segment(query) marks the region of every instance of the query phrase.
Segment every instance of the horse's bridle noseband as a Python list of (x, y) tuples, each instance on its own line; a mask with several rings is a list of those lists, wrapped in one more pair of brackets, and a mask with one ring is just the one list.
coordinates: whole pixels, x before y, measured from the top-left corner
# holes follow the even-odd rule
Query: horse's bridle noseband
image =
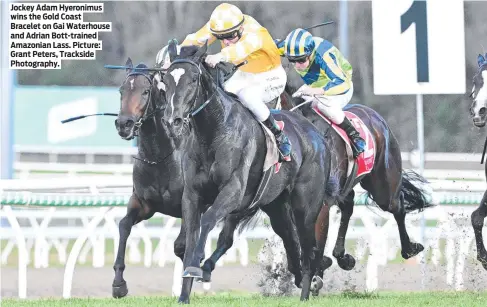
[[(183, 118), (183, 122), (189, 122), (190, 117), (193, 117), (206, 107), (218, 91), (214, 91), (212, 95), (202, 104), (196, 108), (195, 107), (197, 101), (201, 83), (201, 74), (202, 76), (201, 64), (198, 64), (191, 60), (187, 59), (175, 59), (168, 68), (168, 71), (173, 64), (182, 63), (187, 63), (192, 65), (198, 68), (198, 79), (197, 92), (191, 106), (192, 111), (191, 111)], [(240, 66), (246, 64), (246, 61), (240, 64), (235, 66), (232, 72), (236, 71)], [(216, 79), (217, 88), (219, 85), (219, 81), (220, 75), (217, 70)], [(217, 64), (216, 68), (219, 69)]]

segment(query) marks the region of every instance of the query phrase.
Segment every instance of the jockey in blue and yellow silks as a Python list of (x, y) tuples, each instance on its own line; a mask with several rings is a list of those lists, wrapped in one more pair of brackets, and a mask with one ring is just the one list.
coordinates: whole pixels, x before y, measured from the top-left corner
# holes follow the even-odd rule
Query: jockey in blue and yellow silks
[(279, 43), (278, 47), (281, 55), (284, 55), (293, 65), (296, 70), (301, 76), (305, 83), (297, 92), (293, 94), (293, 97), (299, 97), (303, 95), (314, 96), (313, 105), (317, 106), (320, 111), (346, 132), (351, 142), (354, 158), (364, 151), (365, 142), (345, 115), (342, 108), (350, 102), (353, 94), (352, 67), (339, 50), (327, 40), (318, 37), (314, 37), (307, 31), (299, 28), (290, 32), (284, 41)]

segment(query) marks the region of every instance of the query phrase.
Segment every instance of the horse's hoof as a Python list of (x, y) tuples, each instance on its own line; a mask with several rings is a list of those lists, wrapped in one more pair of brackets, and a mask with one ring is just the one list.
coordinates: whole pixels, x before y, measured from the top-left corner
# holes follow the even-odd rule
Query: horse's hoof
[(418, 243), (411, 243), (410, 246), (410, 250), (405, 252), (406, 251), (401, 251), (401, 255), (404, 259), (408, 259), (415, 256), (424, 250), (424, 246)]
[(178, 303), (183, 304), (188, 304), (190, 303), (189, 298), (190, 297), (179, 297), (178, 302)]
[(112, 285), (112, 294), (113, 298), (120, 298), (124, 297), (128, 294), (128, 290), (127, 285), (125, 281), (124, 281), (119, 285), (118, 286)]
[(353, 256), (349, 255), (351, 254), (346, 254), (341, 258), (337, 259), (337, 262), (340, 268), (347, 271), (351, 270), (355, 267), (356, 261)]
[(320, 289), (322, 289), (324, 284), (322, 279), (318, 276), (314, 276), (311, 282), (310, 291), (311, 289), (311, 294), (314, 296), (318, 296)]
[(205, 282), (211, 282), (211, 272), (206, 272), (208, 271), (203, 270), (203, 276), (204, 277), (195, 279), (195, 281), (200, 283)]
[(203, 271), (201, 268), (195, 267), (187, 267), (183, 273), (182, 277), (185, 278), (203, 278)]
[(323, 271), (324, 271), (330, 267), (331, 267), (333, 263), (332, 259), (326, 256), (324, 256), (322, 260), (321, 267)]

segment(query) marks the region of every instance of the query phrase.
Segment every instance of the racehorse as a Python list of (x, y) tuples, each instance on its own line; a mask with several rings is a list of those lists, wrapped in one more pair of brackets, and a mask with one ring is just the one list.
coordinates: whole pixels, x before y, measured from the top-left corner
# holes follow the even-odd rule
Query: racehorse
[[(398, 226), (401, 244), (401, 254), (404, 259), (409, 259), (425, 249), (420, 243), (411, 242), (405, 224), (406, 214), (415, 210), (421, 210), (434, 205), (427, 202), (424, 190), (411, 182), (426, 183), (425, 179), (413, 171), (403, 171), (399, 144), (392, 131), (386, 122), (377, 112), (370, 108), (362, 105), (349, 105), (344, 108), (346, 115), (366, 142), (366, 150), (354, 161), (349, 141), (344, 131), (330, 121), (320, 112), (318, 108), (306, 103), (312, 97), (294, 98), (288, 99), (282, 106), (292, 106), (294, 112), (300, 112), (314, 124), (327, 140), (327, 146), (332, 152), (332, 169), (337, 170), (339, 179), (340, 193), (337, 202), (341, 212), (341, 217), (337, 240), (332, 254), (337, 260), (339, 267), (345, 270), (351, 270), (355, 265), (355, 259), (350, 255), (345, 253), (344, 245), (349, 222), (353, 211), (355, 194), (353, 187), (359, 183), (368, 193), (367, 197), (372, 200), (383, 210), (393, 214)], [(323, 255), (328, 233), (329, 221), (328, 209), (334, 203), (326, 203), (316, 223), (317, 227), (316, 237), (320, 250), (319, 254)], [(291, 94), (304, 84), (303, 80), (290, 64), (283, 65), (287, 73), (288, 79), (285, 91)], [(320, 267), (316, 275), (322, 278), (325, 267)]]
[[(119, 246), (114, 266), (115, 276), (112, 286), (112, 296), (116, 298), (125, 297), (128, 293), (127, 285), (123, 277), (125, 267), (124, 260), (127, 240), (133, 226), (143, 220), (151, 218), (155, 212), (179, 218), (182, 218), (181, 202), (184, 186), (181, 166), (182, 150), (182, 143), (186, 139), (178, 138), (172, 138), (162, 118), (162, 112), (166, 106), (164, 85), (161, 80), (163, 72), (156, 69), (156, 73), (149, 73), (150, 69), (145, 64), (139, 64), (134, 68), (129, 57), (125, 65), (127, 72), (126, 78), (120, 87), (121, 101), (119, 114), (115, 122), (119, 135), (126, 140), (130, 140), (138, 135), (138, 156), (133, 167), (133, 193), (128, 203), (126, 216), (119, 222)], [(211, 272), (219, 258), (233, 245), (233, 234), (239, 224), (243, 230), (258, 211), (254, 210), (243, 215), (232, 215), (225, 219), (217, 244), (216, 250), (205, 263), (203, 281), (210, 281)], [(272, 226), (277, 233), (286, 238), (285, 243), (293, 257), (299, 257), (299, 240), (294, 229), (282, 224), (279, 219), (280, 215), (289, 216), (288, 208), (284, 206), (267, 206), (264, 212), (273, 217)], [(184, 220), (181, 220), (181, 231), (174, 243), (174, 252), (182, 261), (184, 255), (186, 242)], [(301, 280), (299, 267), (292, 267), (294, 262), (290, 258), (289, 263), (289, 270), (295, 274), (297, 282)]]
[[(291, 161), (281, 163), (277, 158), (266, 168), (266, 158), (278, 149), (274, 146), (272, 151), (268, 151), (268, 141), (265, 129), (238, 100), (236, 96), (223, 91), (218, 72), (214, 81), (210, 69), (204, 63), (208, 44), (202, 47), (190, 46), (182, 47), (179, 56), (175, 54), (176, 48), (174, 42), (168, 45), (171, 63), (163, 79), (166, 89), (166, 107), (163, 115), (174, 136), (185, 136), (187, 140), (182, 160), (185, 183), (182, 202), (187, 238), (184, 260), (183, 287), (179, 301), (188, 304), (193, 278), (203, 278), (203, 271), (199, 264), (204, 257), (204, 247), (208, 234), (218, 221), (233, 214), (245, 214), (268, 206), (284, 210), (284, 203), (289, 202), (293, 215), (283, 214), (269, 218), (283, 227), (291, 228), (295, 223), (301, 247), (302, 283), (301, 300), (308, 300), (310, 291), (311, 275), (316, 265), (314, 224), (323, 203), (328, 202), (335, 196), (336, 186), (330, 171), (331, 162), (329, 149), (325, 145), (325, 140), (316, 128), (301, 115), (286, 111), (276, 111), (275, 117), (286, 130), (294, 149)], [(286, 245), (287, 237), (281, 237)]]
[[(180, 140), (170, 137), (166, 127), (161, 121), (161, 100), (165, 99), (164, 94), (157, 88), (153, 79), (154, 75), (147, 72), (147, 66), (140, 64), (133, 68), (132, 62), (129, 57), (126, 63), (127, 71), (126, 77), (119, 89), (121, 96), (120, 110), (115, 125), (121, 138), (129, 141), (138, 135), (138, 156), (134, 162), (133, 169), (133, 192), (127, 206), (127, 213), (121, 220), (119, 224), (119, 244), (116, 261), (114, 265), (115, 277), (112, 284), (112, 296), (118, 298), (126, 296), (128, 291), (126, 282), (123, 278), (126, 243), (133, 226), (141, 221), (151, 218), (156, 212), (175, 217), (182, 218), (181, 201), (183, 186), (183, 181), (180, 165), (181, 151), (179, 150)], [(174, 244), (174, 251), (181, 259), (184, 252), (184, 234), (182, 230)]]
[[(478, 66), (479, 68), (473, 79), (473, 87), (470, 96), (473, 100), (470, 109), (470, 113), (473, 118), (473, 124), (477, 127), (484, 127), (486, 123), (487, 93), (487, 52), (484, 56), (480, 54), (478, 56)], [(487, 215), (487, 190), (484, 194), (479, 206), (471, 215), (471, 222), (475, 235), (477, 250), (477, 259), (483, 266), (486, 271), (487, 269), (487, 252), (483, 240), (482, 230), (485, 218)], [(487, 144), (487, 138), (486, 141), (481, 163), (483, 163)], [(487, 177), (487, 163), (485, 169), (486, 179)]]

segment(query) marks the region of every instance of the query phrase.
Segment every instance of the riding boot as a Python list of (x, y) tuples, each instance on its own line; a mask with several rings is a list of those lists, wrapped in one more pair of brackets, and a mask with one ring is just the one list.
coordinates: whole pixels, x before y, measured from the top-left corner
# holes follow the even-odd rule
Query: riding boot
[(343, 122), (341, 124), (337, 125), (344, 130), (351, 141), (351, 145), (353, 153), (354, 158), (357, 158), (359, 154), (361, 154), (365, 149), (366, 144), (364, 140), (360, 135), (359, 133), (351, 123), (347, 117), (345, 117)]
[(272, 115), (271, 113), (268, 118), (263, 122), (266, 127), (270, 129), (270, 130), (274, 135), (282, 158), (285, 159), (291, 154), (291, 144), (288, 138), (282, 130), (280, 130), (280, 129)]

